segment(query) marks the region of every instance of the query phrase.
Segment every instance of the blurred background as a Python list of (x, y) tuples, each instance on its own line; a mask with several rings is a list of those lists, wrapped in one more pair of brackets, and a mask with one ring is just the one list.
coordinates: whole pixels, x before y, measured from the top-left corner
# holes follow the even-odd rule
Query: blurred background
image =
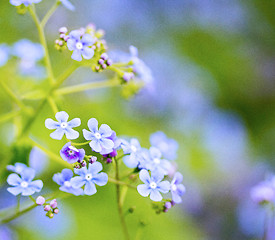
[[(58, 29), (66, 25), (70, 30), (85, 26), (91, 22), (106, 31), (106, 39), (110, 50), (128, 51), (130, 44), (139, 48), (139, 56), (152, 70), (154, 78), (153, 87), (143, 91), (132, 99), (126, 100), (121, 97), (119, 88), (90, 91), (68, 95), (57, 100), (59, 108), (68, 112), (71, 117), (80, 117), (84, 124), (90, 117), (95, 117), (102, 123), (106, 123), (120, 135), (135, 136), (139, 139), (143, 147), (149, 147), (149, 137), (151, 133), (161, 130), (179, 142), (179, 148), (177, 164), (184, 177), (184, 183), (187, 189), (182, 204), (175, 207), (166, 214), (156, 215), (152, 209), (150, 200), (143, 198), (134, 191), (129, 191), (125, 203), (125, 209), (136, 205), (135, 213), (126, 217), (132, 237), (140, 230), (143, 239), (162, 239), (245, 240), (260, 239), (263, 233), (264, 212), (250, 200), (250, 188), (274, 171), (275, 157), (275, 6), (275, 1), (205, 0), (175, 0), (171, 1), (143, 0), (71, 0), (77, 9), (74, 13), (60, 6), (45, 28), (55, 73), (60, 74), (71, 61), (69, 52), (61, 54), (54, 49), (54, 41), (58, 36)], [(60, 201), (60, 213), (51, 220), (45, 217), (42, 209), (38, 208), (8, 225), (0, 227), (0, 233), (8, 239), (123, 239), (116, 207), (114, 186), (109, 184), (92, 197), (73, 197)], [(11, 45), (23, 38), (38, 42), (38, 35), (30, 16), (17, 14), (15, 8), (6, 1), (0, 1), (0, 43)], [(13, 122), (0, 123), (0, 162), (3, 169), (8, 159), (25, 162), (29, 157), (29, 146), (16, 146), (12, 144), (14, 132)], [(29, 75), (19, 75), (14, 62), (10, 62), (5, 66), (0, 68), (0, 78), (5, 80), (13, 89), (19, 95), (39, 84), (45, 84), (43, 78), (34, 78)], [(31, 136), (43, 145), (57, 153), (64, 143), (50, 139), (49, 132), (44, 126), (44, 120), (48, 117), (54, 118), (51, 109), (47, 106), (38, 117), (31, 131)], [(47, 191), (56, 190), (57, 186), (51, 179), (53, 173), (61, 170), (63, 166), (49, 160), (43, 153), (39, 153), (41, 161), (35, 163), (41, 170), (39, 177), (43, 180)], [(94, 73), (89, 69), (79, 69), (64, 83), (67, 85), (104, 79), (103, 75)], [(16, 199), (6, 191), (5, 183), (7, 172), (1, 171), (0, 209), (16, 204)], [(0, 113), (4, 114), (13, 109), (13, 105), (4, 91), (0, 88)], [(39, 15), (43, 16), (53, 2), (44, 0), (37, 7)], [(28, 101), (26, 103), (36, 105), (37, 101)], [(144, 221), (146, 225), (141, 227), (138, 221)]]

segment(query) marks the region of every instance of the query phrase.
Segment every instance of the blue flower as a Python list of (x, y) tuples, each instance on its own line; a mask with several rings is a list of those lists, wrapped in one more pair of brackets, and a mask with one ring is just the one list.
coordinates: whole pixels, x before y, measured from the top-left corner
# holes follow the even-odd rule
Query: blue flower
[(91, 140), (91, 142), (89, 144), (93, 151), (97, 152), (101, 152), (103, 148), (104, 149), (110, 149), (114, 147), (114, 142), (110, 139), (109, 138), (112, 134), (113, 132), (109, 126), (105, 124), (102, 124), (98, 131), (98, 121), (94, 118), (92, 118), (88, 120), (88, 127), (90, 131), (83, 129), (83, 135), (86, 140)]
[(7, 189), (10, 193), (16, 196), (16, 195), (21, 194), (24, 196), (28, 196), (33, 194), (36, 192), (40, 192), (43, 186), (43, 182), (40, 180), (31, 181), (34, 179), (35, 175), (35, 170), (30, 168), (25, 168), (21, 173), (21, 179), (18, 175), (14, 173), (10, 174), (7, 179), (8, 184), (12, 186), (14, 186)]
[(76, 188), (80, 188), (85, 185), (84, 190), (84, 194), (88, 195), (92, 195), (96, 193), (97, 191), (95, 185), (103, 186), (107, 184), (108, 180), (108, 176), (107, 174), (103, 172), (99, 173), (103, 168), (102, 169), (102, 164), (98, 162), (96, 162), (92, 164), (89, 164), (88, 169), (84, 167), (80, 169), (76, 169), (74, 170), (77, 175), (81, 175), (71, 179), (71, 181), (72, 187)]
[(150, 135), (150, 141), (151, 145), (158, 148), (161, 152), (164, 158), (168, 159), (169, 160), (175, 160), (177, 156), (178, 144), (174, 139), (168, 139), (164, 132), (159, 131), (154, 133)]
[(53, 179), (53, 181), (60, 185), (59, 189), (62, 191), (70, 193), (75, 195), (78, 196), (83, 194), (83, 189), (79, 188), (73, 188), (71, 182), (72, 176), (73, 178), (73, 174), (72, 170), (68, 169), (63, 169), (61, 173), (54, 174)]
[(164, 177), (164, 175), (158, 172), (152, 172), (151, 174), (151, 178), (148, 171), (144, 169), (142, 169), (139, 174), (139, 176), (141, 180), (145, 184), (138, 185), (137, 188), (138, 191), (141, 196), (146, 197), (150, 194), (150, 199), (154, 201), (160, 201), (162, 200), (162, 196), (160, 192), (164, 193), (168, 193), (170, 188), (170, 183), (167, 181), (162, 181)]
[(71, 128), (80, 126), (81, 122), (82, 121), (78, 118), (75, 118), (68, 122), (69, 115), (64, 111), (60, 111), (62, 112), (57, 112), (55, 116), (58, 121), (58, 122), (55, 121), (51, 119), (50, 118), (46, 119), (45, 124), (46, 128), (51, 129), (56, 129), (55, 131), (50, 134), (50, 136), (54, 139), (61, 140), (64, 134), (66, 135), (67, 139), (75, 139), (79, 137), (79, 133)]
[(124, 154), (130, 154), (123, 158), (123, 160), (126, 166), (130, 168), (135, 168), (139, 165), (140, 159), (140, 155), (141, 147), (139, 141), (136, 139), (131, 139), (130, 142), (125, 141), (127, 140), (122, 140), (121, 148), (123, 149)]
[(1, 44), (0, 47), (0, 67), (5, 65), (7, 62), (9, 58), (9, 47), (5, 44)]
[(67, 142), (60, 151), (60, 154), (63, 160), (64, 160), (71, 164), (77, 162), (77, 161), (80, 162), (84, 159), (85, 155), (85, 150), (83, 149), (78, 149), (73, 146), (72, 147), (70, 142)]
[(106, 148), (102, 148), (102, 150), (100, 152), (101, 155), (106, 155), (111, 153), (119, 149), (121, 145), (121, 139), (117, 138), (115, 131), (112, 131), (112, 133), (110, 137), (106, 137), (109, 139), (113, 141), (114, 142), (114, 146), (113, 147), (108, 149)]
[(269, 202), (274, 202), (275, 200), (275, 178), (274, 176), (272, 177), (262, 182), (261, 182), (252, 188), (250, 192), (251, 197), (254, 202), (260, 204), (260, 203)]
[(26, 6), (28, 6), (33, 3), (38, 3), (42, 1), (43, 0), (10, 0), (10, 3), (15, 6), (21, 6), (19, 5), (24, 4)]
[(181, 184), (183, 177), (181, 173), (177, 172), (176, 172), (172, 181), (171, 182), (170, 191), (171, 189), (172, 198), (173, 202), (177, 203), (177, 204), (182, 202), (181, 195), (182, 197), (186, 190), (183, 184)]
[(60, 0), (60, 1), (64, 6), (65, 7), (69, 10), (74, 11), (75, 9), (74, 5), (69, 1), (67, 0)]
[(162, 155), (159, 149), (155, 148), (156, 147), (152, 147), (148, 150), (143, 150), (141, 154), (141, 158), (139, 168), (144, 168), (153, 172), (154, 171), (160, 172), (165, 175), (167, 175), (172, 166), (170, 162), (168, 160), (162, 159), (161, 160)]
[(89, 46), (92, 46), (96, 41), (91, 35), (87, 34), (82, 35), (81, 31), (77, 30), (75, 30), (70, 32), (68, 41), (67, 42), (67, 46), (70, 51), (73, 51), (71, 58), (77, 61), (82, 61), (82, 55), (84, 59), (91, 59), (94, 55), (94, 50)]
[(13, 164), (15, 165), (9, 165), (7, 166), (7, 170), (14, 172), (21, 175), (21, 174), (23, 171), (24, 170), (28, 168), (30, 168), (25, 165), (25, 164), (19, 162), (17, 163)]

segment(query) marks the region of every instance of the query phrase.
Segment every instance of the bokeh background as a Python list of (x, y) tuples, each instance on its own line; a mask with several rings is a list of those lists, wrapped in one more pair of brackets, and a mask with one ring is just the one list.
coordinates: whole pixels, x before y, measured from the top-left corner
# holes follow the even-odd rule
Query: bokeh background
[[(144, 147), (149, 147), (149, 137), (151, 133), (162, 129), (169, 137), (176, 139), (180, 145), (177, 162), (179, 169), (183, 174), (187, 191), (182, 204), (174, 208), (166, 214), (156, 215), (152, 209), (150, 200), (143, 198), (134, 191), (128, 191), (125, 207), (137, 206), (135, 213), (126, 217), (132, 237), (139, 231), (143, 239), (234, 240), (260, 239), (263, 233), (264, 211), (250, 201), (250, 188), (274, 171), (275, 147), (275, 9), (275, 1), (205, 0), (130, 0), (71, 0), (76, 7), (76, 12), (71, 12), (61, 6), (48, 23), (46, 31), (51, 57), (56, 74), (61, 73), (71, 61), (70, 54), (61, 54), (54, 49), (54, 41), (57, 37), (59, 27), (66, 26), (71, 30), (86, 25), (90, 22), (105, 30), (109, 49), (127, 51), (130, 44), (138, 47), (140, 56), (152, 70), (154, 77), (154, 88), (142, 91), (139, 95), (129, 101), (121, 98), (119, 88), (90, 91), (68, 95), (58, 99), (58, 106), (69, 113), (73, 117), (80, 117), (84, 124), (91, 116), (110, 125), (119, 135), (136, 136)], [(115, 202), (115, 190), (113, 184), (109, 184), (92, 197), (71, 197), (60, 202), (60, 214), (51, 220), (46, 218), (42, 210), (38, 208), (6, 226), (0, 226), (0, 231), (13, 239), (122, 239), (121, 230)], [(38, 42), (38, 35), (31, 18), (27, 15), (21, 16), (16, 13), (16, 9), (7, 2), (2, 0), (0, 4), (0, 43), (11, 45), (23, 38)], [(29, 146), (16, 146), (12, 144), (14, 132), (13, 122), (0, 123), (0, 157), (1, 169), (5, 168), (7, 159), (25, 162), (29, 157)], [(12, 87), (19, 96), (36, 85), (45, 84), (44, 80), (18, 75), (15, 62), (11, 62), (0, 69), (0, 78)], [(49, 132), (44, 126), (44, 120), (48, 117), (54, 117), (51, 110), (47, 105), (38, 117), (31, 131), (31, 136), (48, 148), (57, 153), (64, 143), (49, 138)], [(52, 174), (63, 168), (40, 153), (40, 161), (35, 163), (41, 168), (40, 178), (45, 182), (46, 191), (57, 190), (57, 185), (51, 181)], [(103, 79), (105, 76), (93, 73), (88, 69), (80, 69), (65, 82), (66, 85)], [(5, 183), (7, 172), (1, 171), (0, 207), (4, 208), (15, 204), (15, 198), (7, 192)], [(0, 88), (0, 113), (4, 114), (12, 110), (13, 104), (5, 93)], [(54, 1), (44, 1), (36, 6), (41, 17)], [(140, 225), (139, 220), (147, 223), (144, 227)], [(36, 101), (27, 101), (26, 103), (36, 105)]]

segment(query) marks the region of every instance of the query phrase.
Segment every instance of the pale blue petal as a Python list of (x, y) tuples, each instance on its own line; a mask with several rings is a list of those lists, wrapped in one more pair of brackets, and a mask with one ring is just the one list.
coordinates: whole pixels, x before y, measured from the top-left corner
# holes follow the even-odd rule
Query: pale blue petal
[(73, 11), (75, 10), (75, 8), (73, 4), (67, 0), (61, 0), (62, 3), (68, 10)]
[(163, 171), (152, 171), (151, 175), (152, 179), (152, 181), (156, 182), (157, 183), (161, 181), (164, 177)]
[(150, 194), (151, 190), (148, 186), (149, 185), (143, 184), (137, 186), (137, 190), (141, 196), (146, 197)]
[(70, 36), (70, 40), (71, 38), (76, 40), (79, 41), (80, 41), (81, 33), (79, 30), (75, 30), (71, 31), (69, 35)]
[(114, 147), (114, 143), (111, 139), (103, 138), (99, 141), (101, 142), (101, 146), (106, 149), (110, 149)]
[(177, 186), (177, 191), (180, 196), (182, 196), (186, 191), (186, 189), (184, 185), (183, 184), (179, 184), (175, 186)]
[(130, 154), (132, 155), (125, 156), (123, 159), (123, 161), (127, 167), (131, 168), (135, 168), (137, 167), (139, 162), (135, 156), (134, 154)]
[(143, 169), (142, 169), (139, 174), (140, 180), (145, 183), (148, 184), (150, 184), (150, 179), (149, 172), (147, 170)]
[(9, 175), (7, 179), (7, 183), (12, 186), (16, 186), (21, 185), (19, 184), (23, 181), (22, 180), (17, 174), (13, 173)]
[(94, 140), (89, 143), (89, 144), (93, 151), (98, 152), (99, 152), (103, 149), (102, 148), (99, 141), (98, 140)]
[(99, 129), (99, 133), (100, 133), (102, 137), (109, 137), (111, 136), (113, 132), (110, 127), (106, 124), (102, 124)]
[(86, 140), (92, 140), (93, 138), (93, 134), (89, 131), (85, 129), (83, 129), (83, 135)]
[(59, 185), (63, 185), (64, 181), (63, 176), (61, 173), (57, 173), (53, 175), (53, 181), (55, 182)]
[(89, 46), (93, 45), (96, 41), (90, 34), (84, 34), (81, 40), (82, 42), (85, 46)]
[(35, 176), (35, 170), (30, 168), (27, 168), (23, 170), (21, 174), (22, 180), (29, 182), (33, 180)]
[(129, 48), (130, 53), (132, 57), (138, 57), (138, 50), (135, 46), (131, 45)]
[(77, 49), (76, 48), (73, 52), (72, 56), (70, 57), (73, 59), (80, 62), (81, 61), (82, 61), (81, 51)]
[(40, 192), (43, 187), (43, 182), (40, 180), (36, 180), (32, 182), (29, 184), (30, 189), (31, 188), (36, 192)]
[(134, 138), (135, 139), (131, 139), (130, 144), (136, 147), (137, 149), (137, 150), (141, 148), (140, 145), (139, 141), (138, 140)]
[(152, 190), (150, 195), (150, 199), (154, 201), (161, 201), (162, 199), (162, 197), (158, 190), (154, 189), (155, 190)]
[(63, 177), (63, 178), (65, 181), (69, 181), (73, 176), (73, 171), (70, 169), (63, 169), (61, 173)]
[(7, 192), (8, 191), (15, 196), (21, 193), (22, 191), (22, 187), (20, 186), (16, 186), (18, 187), (11, 187), (7, 188)]
[(91, 59), (94, 55), (94, 50), (93, 49), (88, 47), (84, 47), (82, 51), (82, 55), (84, 59)]
[(173, 201), (178, 204), (182, 202), (182, 200), (180, 196), (175, 192), (171, 192), (172, 198)]
[(22, 4), (22, 0), (10, 0), (10, 4), (15, 5), (13, 6), (18, 6)]
[(155, 147), (152, 147), (149, 149), (150, 155), (153, 159), (154, 158), (161, 158), (161, 153), (159, 149)]
[(83, 186), (86, 182), (85, 178), (84, 178), (81, 176), (75, 176), (77, 177), (73, 177), (71, 180), (71, 183), (73, 188), (79, 188)]
[(76, 40), (74, 39), (68, 39), (67, 42), (67, 46), (70, 51), (72, 51), (76, 49)]
[(90, 173), (93, 175), (98, 173), (99, 172), (103, 169), (102, 164), (99, 162), (94, 162), (93, 164), (89, 164), (88, 171)]
[(85, 174), (86, 175), (88, 171), (86, 167), (84, 167), (80, 169), (74, 169), (75, 174), (79, 175), (85, 178)]
[(29, 196), (34, 194), (35, 192), (35, 190), (31, 188), (27, 187), (29, 188), (22, 188), (22, 196)]
[(57, 129), (60, 125), (60, 124), (52, 119), (49, 118), (45, 120), (45, 124), (46, 128), (51, 129)]
[(61, 128), (59, 128), (57, 129), (49, 135), (51, 136), (49, 137), (53, 137), (52, 138), (57, 140), (61, 140), (65, 132), (65, 130)]
[(98, 130), (98, 121), (94, 118), (92, 118), (88, 120), (88, 126), (89, 130), (93, 133), (96, 133)]
[(79, 133), (75, 130), (69, 127), (67, 127), (65, 132), (66, 138), (71, 140), (73, 139), (77, 139), (79, 137)]
[(72, 128), (75, 127), (77, 127), (81, 125), (81, 121), (80, 118), (76, 118), (72, 119), (72, 120), (68, 122), (68, 126)]
[(69, 115), (64, 111), (59, 111), (61, 112), (57, 112), (55, 116), (59, 123), (66, 122), (68, 121)]
[(176, 185), (182, 182), (183, 181), (183, 177), (181, 173), (177, 172), (176, 172), (172, 181), (171, 184), (176, 184)]
[(123, 139), (121, 139), (121, 147), (123, 151), (124, 154), (128, 154), (131, 153), (131, 148), (130, 143)]
[(84, 190), (84, 194), (88, 195), (92, 195), (96, 193), (97, 191), (95, 185), (92, 181), (88, 181), (85, 185)]
[(160, 192), (164, 193), (168, 193), (170, 189), (170, 183), (167, 181), (163, 181), (159, 183), (158, 184), (157, 188)]
[(92, 181), (96, 184), (100, 186), (103, 186), (107, 184), (108, 180), (108, 175), (106, 173), (102, 172), (100, 173), (95, 175), (95, 177), (93, 177)]

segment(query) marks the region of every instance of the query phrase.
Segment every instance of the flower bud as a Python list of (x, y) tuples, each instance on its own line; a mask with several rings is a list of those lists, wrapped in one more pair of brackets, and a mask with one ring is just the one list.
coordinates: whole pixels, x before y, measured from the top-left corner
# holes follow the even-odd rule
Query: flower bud
[(44, 211), (48, 211), (47, 212), (51, 210), (51, 209), (50, 205), (46, 205), (44, 208)]
[(36, 204), (39, 205), (43, 205), (45, 202), (45, 198), (42, 196), (38, 196), (36, 200)]
[(54, 209), (54, 213), (57, 214), (59, 213), (59, 209), (55, 208), (57, 209)]
[(57, 207), (57, 203), (56, 199), (54, 199), (50, 202), (50, 206), (53, 208), (56, 208)]
[(106, 60), (108, 59), (108, 55), (105, 53), (104, 52), (101, 56), (101, 59)]
[(59, 30), (59, 32), (64, 34), (68, 32), (68, 29), (65, 27), (61, 27)]

